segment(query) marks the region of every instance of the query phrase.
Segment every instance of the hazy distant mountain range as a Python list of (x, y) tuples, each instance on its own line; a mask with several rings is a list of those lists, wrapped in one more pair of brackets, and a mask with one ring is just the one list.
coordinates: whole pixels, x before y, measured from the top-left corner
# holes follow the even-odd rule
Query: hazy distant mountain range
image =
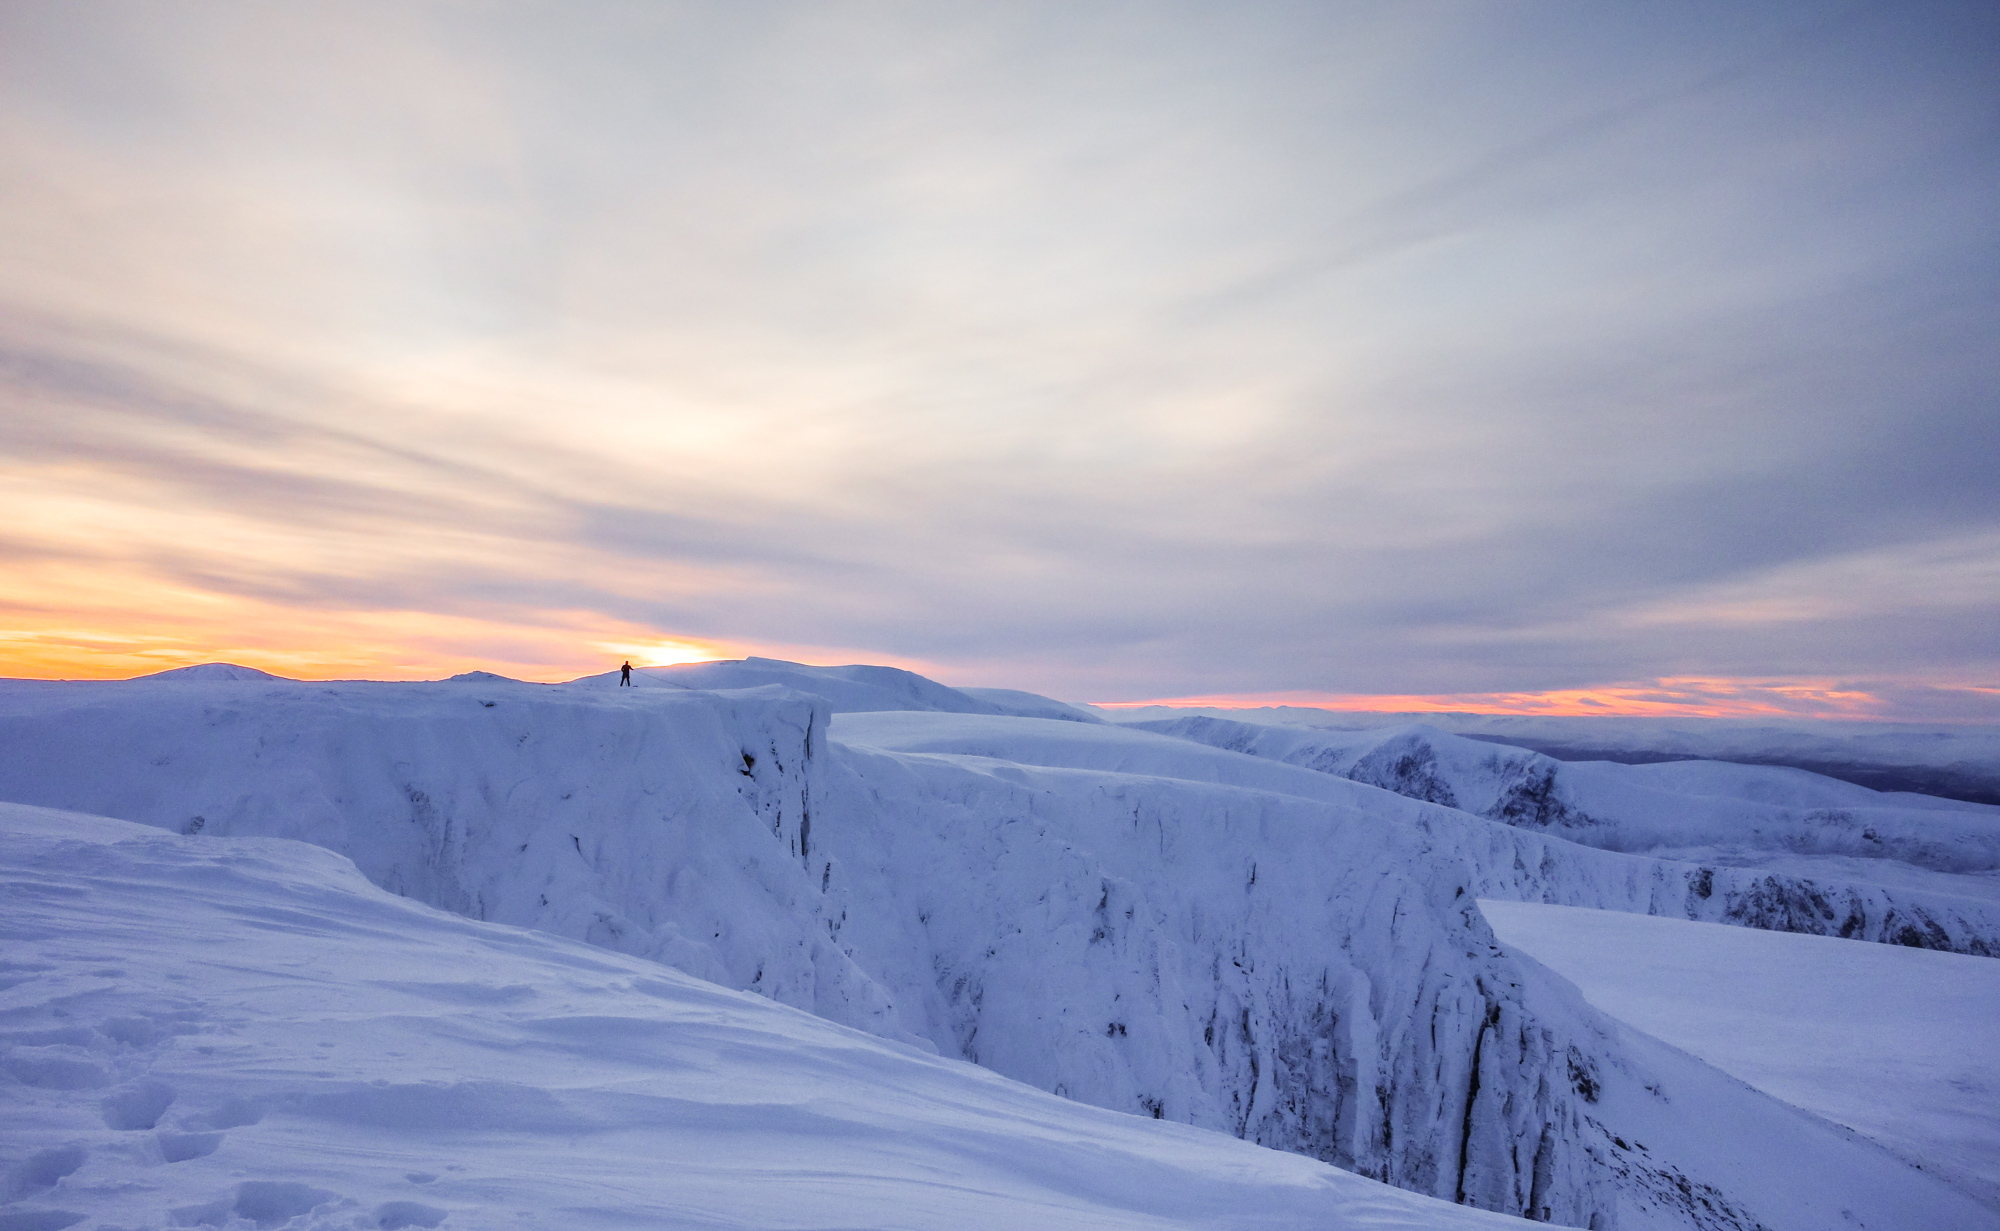
[(1219, 708), (1147, 706), (1104, 711), (1117, 721), (1138, 723), (1201, 716), (1266, 725), (1350, 731), (1373, 730), (1419, 723), (1466, 738), (1526, 748), (1566, 761), (1606, 760), (1634, 765), (1695, 759), (1796, 768), (1886, 792), (1919, 793), (1963, 801), (2000, 805), (2000, 727), (1985, 725), (1931, 725), (1830, 720), (1782, 720), (1336, 711), (1305, 707)]

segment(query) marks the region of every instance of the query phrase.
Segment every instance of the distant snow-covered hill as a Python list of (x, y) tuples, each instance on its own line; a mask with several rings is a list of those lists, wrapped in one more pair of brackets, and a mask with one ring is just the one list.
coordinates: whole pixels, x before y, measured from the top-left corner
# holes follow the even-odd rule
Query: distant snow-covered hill
[[(900, 668), (865, 665), (824, 667), (754, 657), (743, 659), (634, 670), (633, 687), (717, 691), (777, 685), (824, 699), (828, 712), (917, 711), (1060, 717), (1082, 722), (1102, 722), (1095, 713), (1035, 694), (1003, 689), (958, 690)], [(620, 673), (615, 671), (574, 681), (566, 687), (594, 688), (619, 685)]]
[(283, 678), (254, 668), (228, 663), (208, 663), (166, 670), (139, 677), (143, 679), (197, 682), (257, 680), (274, 681)]
[(1562, 762), (1534, 752), (1455, 736), (1421, 724), (1369, 731), (1313, 730), (1190, 716), (1131, 724), (1139, 729), (1320, 772), (1604, 850), (1641, 854), (1703, 868), (1709, 890), (1689, 897), (1685, 912), (1645, 907), (1645, 912), (2000, 956), (2000, 809), (1907, 795), (1887, 795), (1799, 770), (1702, 762), (1637, 765)]
[(1107, 720), (1090, 708), (1059, 701), (1033, 693), (1010, 689), (988, 688), (961, 688), (961, 692), (996, 706), (1002, 713), (1023, 717), (1047, 718), (1093, 724), (1104, 724)]
[(1471, 739), (1530, 749), (1567, 761), (1606, 760), (1627, 763), (1709, 760), (1804, 770), (1890, 794), (1914, 792), (1953, 800), (2000, 806), (2000, 725), (1928, 725), (1859, 721), (1661, 717), (1612, 715), (1570, 716), (1461, 713), (1376, 713), (1287, 706), (1224, 709), (1201, 707), (1140, 706), (1099, 709), (1109, 721), (1144, 723), (1200, 716), (1271, 726), (1327, 731), (1383, 730), (1418, 723)]

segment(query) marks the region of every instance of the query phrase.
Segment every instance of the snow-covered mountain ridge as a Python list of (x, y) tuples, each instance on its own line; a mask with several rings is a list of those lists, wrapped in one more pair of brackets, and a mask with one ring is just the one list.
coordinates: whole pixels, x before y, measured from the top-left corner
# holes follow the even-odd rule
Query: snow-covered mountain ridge
[[(1027, 716), (1097, 724), (1106, 721), (1092, 711), (1035, 694), (1006, 689), (955, 689), (904, 669), (873, 665), (815, 666), (752, 656), (743, 660), (709, 662), (637, 670), (633, 677), (633, 687), (714, 691), (780, 686), (823, 698), (831, 712), (905, 711)], [(619, 682), (618, 672), (574, 680), (570, 686), (610, 686)]]
[[(1698, 868), (1697, 892), (1681, 899), (1687, 917), (1994, 956), (2000, 953), (2000, 809), (1906, 795), (1888, 795), (1796, 770), (1697, 761), (1642, 765), (1562, 762), (1530, 751), (1462, 738), (1423, 725), (1359, 732), (1298, 729), (1192, 716), (1132, 726), (1369, 785), (1591, 847), (1652, 857)], [(1682, 913), (1654, 902), (1641, 913)]]
[(1150, 705), (1099, 709), (1111, 721), (1141, 723), (1201, 716), (1260, 725), (1331, 732), (1380, 731), (1419, 723), (1466, 738), (1533, 750), (1567, 761), (1601, 760), (1636, 764), (1700, 760), (1797, 769), (1888, 794), (1911, 793), (2000, 807), (2000, 724), (1937, 724), (1768, 718), (1702, 718), (1613, 715), (1534, 715), (1446, 712), (1383, 712), (1341, 711), (1299, 706), (1238, 708)]
[[(182, 831), (300, 837), (354, 856), (372, 881), (462, 913), (539, 928), (656, 960), (893, 1038), (914, 1039), (1079, 1101), (1206, 1127), (1315, 1156), (1429, 1195), (1581, 1225), (1816, 1227), (1795, 1171), (1757, 1172), (1667, 1091), (1696, 1089), (1803, 1152), (1826, 1126), (1768, 1109), (1753, 1092), (1709, 1089), (1714, 1076), (1633, 1040), (1496, 946), (1472, 900), (1478, 894), (1635, 909), (1680, 908), (1695, 868), (1569, 842), (1294, 766), (1113, 726), (962, 711), (856, 712), (778, 687), (712, 693), (591, 679), (565, 688), (482, 681), (424, 685), (316, 685), (246, 681), (0, 686), (0, 797), (93, 810)], [(1858, 1176), (1882, 1165), (1864, 1151), (1842, 1165)], [(1866, 1226), (1923, 1225), (1880, 1211)]]
[(841, 888), (808, 879), (816, 747), (824, 744), (826, 703), (778, 688), (726, 693), (559, 688), (503, 682), (417, 684), (145, 681), (65, 686), (11, 681), (0, 687), (0, 798), (117, 817), (189, 834), (293, 837), (349, 856), (375, 884), (461, 915), (530, 927), (647, 958), (889, 1037), (903, 1037), (876, 986), (832, 940), (823, 919), (838, 916)]

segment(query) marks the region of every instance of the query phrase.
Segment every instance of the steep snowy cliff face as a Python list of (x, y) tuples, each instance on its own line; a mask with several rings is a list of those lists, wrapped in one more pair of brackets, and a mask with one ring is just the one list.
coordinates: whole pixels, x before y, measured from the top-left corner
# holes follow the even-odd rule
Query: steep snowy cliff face
[(877, 968), (914, 981), (891, 986), (908, 1023), (940, 1046), (1026, 1082), (1104, 1106), (1191, 1122), (1316, 1156), (1430, 1195), (1578, 1226), (1738, 1228), (1841, 1225), (1846, 1208), (1865, 1226), (1923, 1225), (1828, 1164), (1838, 1131), (1803, 1130), (1789, 1110), (1606, 1022), (1565, 987), (1495, 946), (1468, 886), (1507, 886), (1506, 895), (1630, 908), (1650, 895), (1687, 894), (1687, 879), (1655, 878), (1666, 862), (1596, 850), (1313, 772), (1113, 727), (961, 715), (845, 714), (833, 720), (828, 849), (840, 855), (834, 878), (855, 883), (845, 937)]
[(511, 683), (323, 684), (162, 680), (99, 684), (5, 683), (0, 695), (0, 799), (104, 814), (186, 833), (297, 838), (345, 854), (382, 888), (470, 917), (536, 928), (642, 957), (890, 1037), (904, 1037), (882, 992), (827, 936), (822, 917), (840, 912), (838, 898), (807, 877), (826, 720), (823, 702), (777, 688), (730, 693), (575, 690)]
[(1771, 929), (1830, 935), (1992, 956), (2000, 953), (2000, 809), (1906, 795), (1887, 795), (1799, 770), (1696, 762), (1641, 766), (1561, 762), (1526, 750), (1465, 739), (1419, 725), (1371, 732), (1312, 731), (1192, 717), (1139, 723), (1136, 727), (1367, 784), (1582, 845), (1671, 861), (1647, 877), (1673, 890), (1646, 889), (1641, 910)]
[(1391, 822), (1303, 799), (1235, 787), (945, 756), (872, 753), (856, 747), (834, 767), (827, 816), (836, 876), (853, 880), (845, 937), (877, 967), (910, 981), (891, 987), (909, 1023), (941, 1047), (1026, 1082), (1089, 1103), (1195, 1124), (1316, 1157), (1427, 1195), (1573, 1225), (1602, 1225), (1616, 1203), (1598, 1184), (1569, 1035), (1522, 1003), (1518, 973), (1495, 947), (1463, 881), (1421, 851), (1421, 837)]

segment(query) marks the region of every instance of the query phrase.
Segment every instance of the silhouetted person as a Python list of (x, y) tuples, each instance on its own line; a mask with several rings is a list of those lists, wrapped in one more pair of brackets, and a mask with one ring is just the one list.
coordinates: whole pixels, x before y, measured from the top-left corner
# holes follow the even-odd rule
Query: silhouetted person
[(631, 686), (631, 676), (632, 668), (630, 663), (627, 661), (622, 664), (620, 687)]

